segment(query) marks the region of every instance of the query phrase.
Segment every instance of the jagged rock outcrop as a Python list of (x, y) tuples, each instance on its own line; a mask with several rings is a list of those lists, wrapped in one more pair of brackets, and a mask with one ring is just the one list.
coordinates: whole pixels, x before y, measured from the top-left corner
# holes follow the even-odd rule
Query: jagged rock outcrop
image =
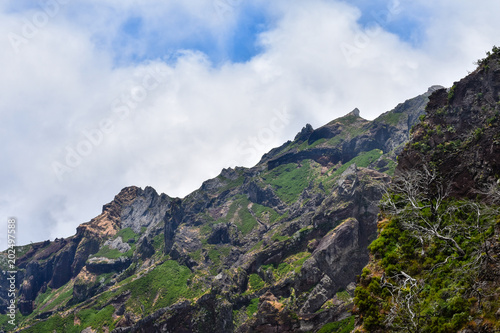
[(131, 249), (130, 245), (128, 243), (124, 243), (122, 237), (118, 237), (116, 238), (107, 240), (104, 244), (104, 246), (108, 246), (109, 248), (118, 250), (119, 252), (124, 253)]
[(169, 208), (169, 205), (171, 198), (164, 194), (159, 195), (152, 187), (146, 187), (136, 199), (128, 205), (125, 205), (119, 216), (120, 226), (121, 229), (129, 227), (136, 233), (140, 233), (142, 228), (147, 228), (153, 224), (155, 224), (164, 219), (166, 213)]
[(86, 265), (87, 271), (94, 274), (99, 275), (112, 272), (119, 272), (127, 268), (131, 263), (131, 258), (121, 257), (116, 259), (112, 259), (101, 257), (94, 257), (89, 259)]

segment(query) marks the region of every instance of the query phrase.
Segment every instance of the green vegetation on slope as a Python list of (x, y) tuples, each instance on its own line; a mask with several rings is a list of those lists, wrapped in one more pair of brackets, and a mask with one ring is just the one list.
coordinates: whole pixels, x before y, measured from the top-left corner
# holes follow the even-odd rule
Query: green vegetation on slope
[(306, 160), (300, 165), (295, 163), (291, 163), (278, 166), (263, 177), (265, 181), (274, 187), (278, 196), (287, 203), (293, 203), (308, 185), (310, 181), (309, 177), (310, 171), (310, 161)]
[(258, 204), (254, 203), (252, 206), (252, 210), (259, 219), (264, 222), (270, 224), (274, 223), (274, 222), (280, 218), (280, 215), (272, 208), (268, 207)]
[(356, 164), (357, 167), (368, 167), (372, 163), (378, 160), (383, 154), (382, 150), (378, 149), (373, 149), (373, 150), (361, 153), (357, 156), (342, 165), (332, 173), (328, 180), (327, 184), (331, 187), (331, 182), (335, 180), (343, 173), (353, 164)]
[[(388, 220), (381, 225), (380, 236), (369, 246), (376, 259), (376, 263), (364, 270), (355, 294), (355, 302), (363, 318), (364, 328), (369, 331), (379, 329), (395, 332), (456, 332), (470, 322), (471, 318), (481, 317), (487, 321), (496, 322), (495, 328), (500, 329), (500, 323), (495, 320), (495, 313), (499, 307), (498, 292), (493, 290), (484, 276), (496, 259), (487, 240), (494, 236), (495, 230), (500, 222), (497, 207), (470, 200), (460, 200), (446, 197), (438, 185), (430, 191), (426, 191), (427, 175), (414, 173), (396, 180), (391, 190), (381, 203)], [(385, 273), (380, 276), (380, 269)]]
[[(231, 204), (227, 213), (224, 217), (214, 221), (209, 222), (209, 224), (226, 223), (230, 222), (234, 223), (240, 232), (245, 235), (252, 231), (258, 224), (256, 220), (252, 215), (249, 210), (250, 202), (248, 198), (244, 195), (237, 195)], [(208, 234), (212, 230), (210, 226), (205, 225), (202, 231), (204, 234)]]
[(130, 227), (126, 227), (128, 228), (121, 229), (114, 237), (114, 239), (119, 238), (117, 237), (122, 237), (123, 242), (132, 243), (134, 243), (139, 239), (140, 235), (135, 233)]
[(123, 253), (116, 249), (113, 249), (106, 245), (99, 249), (100, 250), (91, 257), (103, 257), (111, 259), (116, 259), (122, 256), (130, 256), (134, 253), (131, 251), (127, 251), (127, 254)]
[(115, 311), (115, 309), (111, 304), (106, 307), (101, 309), (90, 308), (80, 311), (77, 315), (73, 314), (70, 314), (64, 317), (60, 315), (51, 316), (50, 318), (44, 321), (41, 321), (23, 331), (29, 333), (49, 332), (66, 333), (79, 333), (84, 329), (90, 327), (96, 332), (100, 333), (104, 332), (108, 332), (114, 329), (115, 320), (113, 319), (112, 315)]
[(132, 310), (136, 311), (142, 307), (145, 313), (151, 313), (153, 310), (171, 305), (181, 297), (189, 298), (195, 296), (198, 291), (194, 288), (188, 288), (187, 281), (192, 275), (190, 271), (186, 266), (182, 266), (175, 261), (169, 260), (156, 267), (149, 273), (127, 284), (122, 287), (123, 291), (127, 290), (131, 290), (131, 297), (126, 303)]
[(325, 325), (316, 332), (319, 333), (350, 333), (354, 328), (354, 316), (351, 316), (343, 320), (336, 322), (329, 323)]
[(383, 114), (376, 119), (374, 120), (377, 122), (382, 122), (393, 126), (397, 125), (403, 116), (405, 116), (407, 115), (403, 113), (389, 112), (384, 114)]

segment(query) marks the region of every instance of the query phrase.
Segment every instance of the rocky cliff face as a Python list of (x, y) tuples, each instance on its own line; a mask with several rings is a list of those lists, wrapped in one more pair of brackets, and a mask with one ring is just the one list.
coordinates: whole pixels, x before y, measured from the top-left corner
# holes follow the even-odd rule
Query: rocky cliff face
[(219, 176), (204, 183), (200, 189), (182, 199), (159, 195), (151, 188), (124, 188), (97, 218), (78, 227), (76, 235), (70, 238), (29, 245), (19, 260), (19, 287), (20, 310), (25, 316), (21, 325), (26, 332), (75, 330), (129, 332), (279, 332), (316, 331), (328, 322), (343, 320), (342, 325), (351, 325), (350, 313), (355, 279), (369, 259), (367, 245), (375, 238), (379, 201), (382, 194), (380, 185), (389, 181), (396, 164), (396, 156), (408, 138), (410, 128), (424, 111), (429, 95), (437, 88), (433, 87), (427, 93), (405, 102), (373, 121), (364, 120), (356, 110), (315, 130), (309, 124), (291, 141), (265, 155), (254, 168), (224, 169)]
[(422, 122), (416, 126), (410, 143), (401, 154), (399, 161), (398, 170), (402, 171), (414, 169), (418, 165), (435, 165), (442, 178), (446, 179), (452, 186), (452, 191), (458, 196), (474, 197), (484, 189), (485, 184), (490, 184), (497, 180), (500, 174), (500, 72), (499, 53), (497, 49), (493, 54), (483, 60), (477, 69), (465, 78), (456, 83), (449, 89), (439, 89), (431, 97), (426, 110), (426, 115)]

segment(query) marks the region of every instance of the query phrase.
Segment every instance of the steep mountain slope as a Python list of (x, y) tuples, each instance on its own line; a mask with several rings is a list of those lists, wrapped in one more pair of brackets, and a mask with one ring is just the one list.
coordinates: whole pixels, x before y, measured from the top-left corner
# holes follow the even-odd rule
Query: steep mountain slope
[(403, 170), (415, 169), (415, 165), (431, 164), (436, 167), (440, 175), (452, 185), (452, 192), (458, 196), (474, 197), (486, 184), (490, 184), (500, 178), (500, 156), (498, 152), (500, 141), (499, 123), (500, 119), (500, 64), (498, 60), (500, 52), (496, 47), (488, 58), (479, 61), (479, 65), (477, 69), (461, 81), (457, 82), (448, 90), (444, 89), (436, 91), (426, 110), (427, 115), (419, 126), (415, 127), (411, 142), (402, 153), (398, 169)]
[[(182, 199), (157, 194), (153, 188), (124, 188), (112, 202), (104, 206), (102, 214), (77, 228), (76, 236), (19, 247), (18, 269), (19, 330), (29, 332), (78, 332), (82, 331), (115, 332), (269, 332), (316, 331), (329, 322), (342, 320), (334, 325), (345, 328), (354, 325), (350, 314), (355, 280), (369, 260), (367, 246), (375, 237), (379, 201), (382, 195), (381, 183), (387, 183), (395, 168), (397, 155), (403, 148), (412, 126), (423, 112), (429, 95), (439, 87), (432, 87), (427, 93), (405, 102), (373, 121), (361, 119), (358, 109), (315, 130), (309, 124), (291, 141), (271, 151), (253, 168), (224, 169), (218, 177), (204, 182), (200, 189)], [(10, 330), (6, 315), (0, 315), (0, 324)], [(1, 302), (7, 302), (6, 294), (0, 294)]]
[(440, 89), (431, 96), (422, 121), (414, 127), (411, 139), (399, 157), (394, 179), (381, 203), (382, 210), (378, 238), (369, 246), (373, 257), (361, 276), (356, 291), (356, 304), (360, 330), (371, 332), (500, 332), (500, 118), (500, 49), (495, 47), (486, 59), (480, 60), (475, 71), (448, 90)]

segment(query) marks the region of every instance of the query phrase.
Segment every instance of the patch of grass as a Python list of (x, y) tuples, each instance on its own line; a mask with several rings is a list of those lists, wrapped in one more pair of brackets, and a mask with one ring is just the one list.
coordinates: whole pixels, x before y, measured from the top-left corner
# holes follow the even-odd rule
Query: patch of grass
[[(234, 199), (230, 206), (226, 216), (217, 220), (212, 224), (231, 222), (235, 224), (240, 232), (245, 235), (252, 231), (253, 229), (258, 223), (249, 211), (248, 208), (250, 202), (245, 195), (237, 195)], [(202, 227), (203, 231), (204, 232), (208, 231), (208, 228)], [(210, 225), (210, 231), (212, 230)]]
[(257, 291), (265, 287), (265, 283), (260, 277), (260, 276), (254, 273), (249, 276), (248, 284), (248, 288), (250, 292)]
[(288, 239), (290, 239), (290, 237), (288, 236), (282, 235), (281, 236), (278, 232), (274, 234), (271, 238), (272, 241), (275, 242), (284, 241)]
[(38, 295), (35, 300), (36, 309), (35, 309), (34, 313), (38, 313), (41, 306), (46, 306), (41, 312), (45, 312), (56, 309), (60, 306), (65, 304), (72, 298), (73, 290), (73, 286), (71, 282), (68, 283), (56, 290), (49, 288), (43, 293)]
[(27, 244), (29, 245), (16, 246), (16, 257), (19, 258), (21, 257), (28, 252), (31, 248), (31, 244)]
[(57, 314), (52, 316), (46, 320), (39, 322), (28, 328), (22, 331), (28, 333), (52, 332), (63, 333), (76, 333), (80, 332), (84, 328), (75, 327), (74, 322), (74, 315), (70, 315), (66, 317), (63, 317)]
[(252, 210), (259, 219), (264, 222), (271, 224), (273, 223), (280, 218), (280, 215), (273, 209), (269, 207), (254, 203), (252, 207)]
[(327, 140), (326, 138), (322, 138), (320, 139), (319, 139), (310, 144), (309, 143), (307, 140), (303, 142), (299, 147), (298, 145), (298, 150), (301, 151), (308, 149), (312, 149), (326, 142)]
[(259, 303), (259, 298), (255, 298), (251, 300), (249, 305), (248, 305), (246, 309), (246, 314), (247, 312), (248, 317), (252, 317), (254, 313), (256, 313), (258, 309)]
[(328, 323), (318, 330), (317, 333), (350, 333), (354, 328), (354, 316), (351, 316), (343, 320), (336, 322)]
[[(144, 276), (125, 285), (121, 289), (121, 291), (131, 290), (131, 296), (127, 303), (127, 305), (134, 309), (141, 309), (141, 304), (144, 308), (147, 314), (159, 308), (171, 305), (181, 297), (187, 298), (196, 296), (199, 291), (192, 288), (188, 288), (187, 281), (192, 275), (189, 269), (172, 260), (168, 260), (155, 268)], [(153, 303), (157, 297), (157, 293), (159, 294), (154, 307)]]
[(162, 249), (164, 246), (164, 235), (165, 234), (161, 233), (157, 235), (153, 238), (153, 244), (152, 244), (155, 249), (158, 250)]
[(201, 255), (202, 248), (197, 250), (190, 253), (189, 254), (190, 257), (194, 260), (198, 262), (200, 262), (202, 258)]
[(240, 222), (239, 220), (236, 224), (238, 228), (242, 233), (244, 235), (245, 235), (251, 232), (258, 224), (258, 223), (249, 211), (246, 205), (242, 205), (238, 211), (238, 215)]
[(221, 246), (223, 247), (219, 247), (219, 250), (222, 255), (225, 256), (229, 255), (230, 251), (231, 253), (231, 248), (233, 247), (229, 246)]
[(206, 236), (210, 234), (212, 231), (212, 224), (208, 223), (204, 224), (200, 227), (200, 235)]
[(22, 332), (36, 333), (43, 332), (77, 333), (88, 327), (92, 328), (97, 332), (101, 333), (104, 332), (108, 332), (114, 329), (114, 320), (112, 316), (115, 310), (115, 309), (111, 304), (106, 307), (101, 309), (89, 308), (81, 311), (76, 315), (80, 321), (80, 324), (75, 326), (75, 315), (73, 314), (63, 317), (57, 314), (52, 316), (46, 320), (37, 323)]
[(110, 259), (117, 259), (122, 256), (124, 256), (125, 255), (116, 249), (111, 249), (108, 245), (101, 247), (98, 252), (93, 255), (92, 257), (102, 257)]
[[(108, 290), (102, 293), (100, 293), (98, 299), (96, 299), (96, 303), (95, 303), (94, 307), (100, 308), (104, 306), (109, 300), (117, 296), (121, 293), (120, 289), (116, 289), (114, 290)], [(126, 281), (130, 281), (132, 279), (130, 278)], [(120, 284), (122, 283), (121, 281)]]
[(378, 117), (375, 121), (378, 122), (383, 122), (390, 125), (394, 126), (398, 124), (401, 118), (404, 114), (403, 113), (389, 112)]
[(45, 303), (48, 299), (49, 300), (53, 293), (52, 289), (49, 287), (48, 286), (46, 290), (44, 293), (40, 294), (38, 294), (35, 300), (36, 307), (40, 306), (40, 305)]
[(388, 163), (386, 166), (387, 170), (383, 171), (387, 174), (391, 176), (393, 176), (396, 168), (397, 164), (396, 162), (390, 159), (386, 159)]
[(50, 309), (55, 309), (64, 304), (68, 302), (71, 298), (73, 294), (73, 286), (69, 287), (69, 285), (66, 285), (57, 290), (60, 290), (66, 288), (66, 290), (61, 292), (59, 296), (50, 303)]
[(340, 133), (342, 134), (337, 135), (334, 137), (328, 140), (328, 142), (327, 142), (329, 146), (336, 146), (340, 144), (346, 139), (346, 135), (344, 133)]
[(253, 251), (261, 248), (263, 244), (263, 240), (261, 240), (253, 246), (250, 250), (251, 251)]
[(359, 167), (368, 167), (372, 163), (379, 159), (383, 152), (379, 149), (375, 149), (370, 151), (361, 153), (357, 156), (349, 161), (345, 163), (334, 172), (332, 174), (328, 179), (334, 179), (341, 175), (350, 165), (355, 164)]
[(367, 131), (365, 127), (361, 126), (359, 125), (361, 124), (356, 124), (353, 126), (347, 126), (343, 128), (343, 131), (347, 134), (343, 134), (347, 137), (352, 138), (359, 136)]
[(212, 261), (213, 265), (218, 266), (221, 264), (221, 260), (220, 258), (221, 254), (217, 249), (213, 248), (208, 251), (208, 256), (211, 261)]
[[(8, 321), (12, 319), (6, 315), (0, 314), (0, 330), (3, 330), (7, 332), (11, 331), (13, 329), (13, 325), (9, 324)], [(16, 321), (17, 323), (17, 319), (16, 317)]]
[(134, 232), (130, 227), (128, 227), (123, 229), (122, 229), (116, 234), (114, 238), (122, 237), (123, 242), (128, 242), (133, 239), (133, 243), (134, 242), (138, 241), (139, 235)]
[(225, 191), (233, 189), (242, 185), (244, 181), (244, 176), (242, 175), (240, 175), (237, 179), (233, 180), (227, 179), (220, 176), (219, 176), (221, 180), (226, 181), (227, 181), (226, 185), (224, 185), (221, 189), (217, 190), (221, 193)]
[(296, 163), (292, 163), (281, 165), (272, 170), (266, 175), (263, 177), (265, 181), (273, 186), (278, 196), (284, 201), (288, 203), (293, 203), (299, 196), (309, 183), (310, 163), (309, 161), (303, 161), (302, 166), (299, 167)]
[(372, 163), (379, 159), (380, 157), (383, 153), (383, 151), (379, 149), (375, 149), (370, 151), (361, 153), (351, 161), (360, 167), (367, 167)]
[(347, 115), (337, 119), (336, 121), (344, 125), (351, 125), (355, 123), (359, 120), (359, 117), (357, 117), (353, 115)]
[(267, 271), (267, 270), (271, 269), (275, 280), (278, 281), (284, 277), (289, 273), (293, 271), (298, 274), (303, 264), (312, 254), (308, 252), (300, 252), (286, 258), (278, 265), (265, 265), (261, 266), (262, 269)]
[(290, 263), (294, 269), (296, 273), (299, 273), (301, 268), (303, 264), (307, 259), (311, 257), (311, 253), (307, 252), (301, 252), (290, 257), (293, 259), (291, 260), (296, 259)]
[(322, 138), (320, 139), (315, 141), (311, 144), (309, 145), (309, 149), (314, 148), (317, 146), (322, 144), (328, 140), (326, 138)]
[(289, 264), (285, 262), (283, 262), (278, 265), (278, 267), (274, 270), (273, 275), (275, 276), (276, 280), (278, 280), (285, 276), (286, 274), (292, 270), (292, 266)]
[(450, 89), (448, 93), (448, 101), (451, 101), (453, 99), (455, 91), (456, 86), (454, 84)]
[(77, 315), (81, 322), (82, 323), (78, 326), (82, 328), (91, 327), (98, 330), (100, 332), (102, 332), (103, 328), (107, 327), (110, 331), (114, 329), (112, 313), (113, 315), (115, 308), (111, 305), (106, 306), (106, 307), (99, 310), (92, 308), (87, 309), (80, 311)]
[(344, 302), (348, 302), (352, 298), (347, 291), (343, 290), (336, 293), (337, 298), (342, 301)]
[(287, 219), (288, 217), (289, 219), (289, 212), (288, 210), (278, 218), (275, 222), (276, 223), (278, 223)]

